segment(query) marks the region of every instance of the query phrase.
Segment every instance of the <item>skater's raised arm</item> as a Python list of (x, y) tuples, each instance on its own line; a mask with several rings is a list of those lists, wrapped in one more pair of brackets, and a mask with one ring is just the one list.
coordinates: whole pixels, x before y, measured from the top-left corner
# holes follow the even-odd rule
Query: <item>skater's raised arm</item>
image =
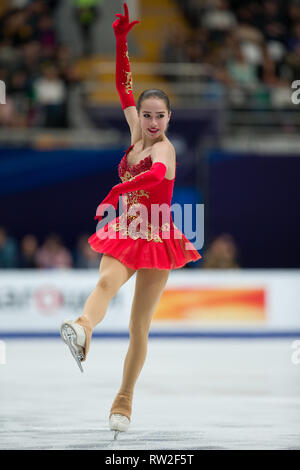
[(129, 22), (129, 18), (128, 7), (126, 3), (124, 3), (124, 9), (125, 15), (116, 14), (117, 18), (112, 25), (113, 27), (116, 38), (116, 87), (119, 94), (123, 110), (131, 106), (135, 107), (135, 103), (132, 91), (132, 77), (128, 53), (127, 39), (127, 35), (135, 24), (139, 23), (139, 21), (135, 21)]

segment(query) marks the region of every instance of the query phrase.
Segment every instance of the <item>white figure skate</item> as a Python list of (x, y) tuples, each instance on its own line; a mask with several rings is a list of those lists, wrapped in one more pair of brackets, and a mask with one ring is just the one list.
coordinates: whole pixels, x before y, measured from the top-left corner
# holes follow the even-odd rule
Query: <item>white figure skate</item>
[(114, 440), (116, 440), (119, 433), (120, 432), (126, 432), (128, 429), (130, 423), (129, 419), (125, 416), (120, 414), (112, 414), (109, 419), (110, 430), (115, 431), (114, 438)]
[(82, 367), (81, 362), (84, 357), (84, 350), (86, 338), (85, 331), (83, 327), (72, 320), (68, 319), (63, 322), (60, 328), (60, 333), (63, 340), (68, 346), (75, 360), (81, 371), (84, 372)]

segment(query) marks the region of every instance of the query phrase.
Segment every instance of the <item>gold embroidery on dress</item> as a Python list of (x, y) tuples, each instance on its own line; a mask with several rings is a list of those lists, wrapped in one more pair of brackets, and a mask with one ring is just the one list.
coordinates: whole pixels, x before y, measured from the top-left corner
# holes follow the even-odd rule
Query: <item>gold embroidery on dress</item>
[[(146, 231), (142, 229), (137, 232), (133, 232), (129, 224), (140, 215), (129, 215), (128, 213), (133, 206), (136, 211), (141, 204), (141, 197), (150, 197), (150, 192), (143, 189), (134, 191), (130, 191), (123, 194), (124, 201), (126, 205), (127, 209), (127, 219), (126, 221), (124, 212), (119, 218), (119, 221), (113, 224), (111, 224), (111, 228), (117, 232), (120, 232), (123, 236), (128, 236), (133, 239), (143, 238), (149, 241), (154, 240), (152, 241), (163, 243), (163, 241), (159, 234), (159, 230), (164, 231), (170, 231), (170, 223), (165, 223), (161, 226), (157, 227), (148, 222)], [(130, 171), (126, 170), (121, 178), (122, 182), (128, 181), (132, 181), (142, 174), (150, 172), (148, 170), (144, 171), (134, 176), (131, 175)], [(139, 225), (143, 225), (142, 223)]]
[[(124, 212), (120, 217), (118, 222), (111, 224), (111, 228), (117, 232), (121, 232), (122, 235), (127, 236), (134, 239), (142, 238), (148, 241), (152, 240), (158, 243), (158, 242), (163, 243), (163, 241), (158, 232), (158, 228), (154, 226), (148, 222), (147, 227), (147, 231), (143, 230), (134, 233), (130, 231), (130, 227), (126, 224)], [(164, 231), (170, 231), (170, 223), (165, 223), (159, 227), (159, 230)], [(133, 220), (139, 216), (128, 216)]]
[[(125, 202), (130, 205), (138, 203), (141, 197), (145, 197), (149, 198), (150, 196), (150, 192), (142, 189), (134, 191), (128, 192), (124, 196)], [(143, 173), (145, 173), (145, 171), (140, 173), (137, 175), (132, 177), (130, 172), (128, 171), (127, 170), (121, 178), (123, 182), (127, 181), (131, 181), (133, 180), (138, 176)]]
[(126, 193), (124, 196), (125, 201), (127, 205), (127, 206), (131, 206), (140, 202), (140, 198), (142, 197), (146, 197), (148, 198), (150, 197), (150, 193), (143, 190), (136, 190), (138, 191), (130, 192)]
[(126, 171), (122, 177), (121, 175), (121, 180), (124, 182), (129, 180), (131, 177), (131, 173), (128, 171)]
[(134, 180), (139, 176), (147, 172), (149, 172), (149, 170), (144, 171), (139, 173), (138, 175), (132, 176), (131, 174), (128, 170), (126, 171), (125, 172), (123, 176), (121, 176), (121, 180), (124, 182), (125, 181), (132, 181)]
[(138, 194), (141, 196), (145, 196), (145, 197), (149, 198), (149, 195), (150, 193), (144, 190), (139, 190)]
[(137, 175), (131, 177), (128, 181), (132, 181), (134, 180), (139, 176), (145, 173), (147, 173), (150, 171), (148, 170), (141, 172)]

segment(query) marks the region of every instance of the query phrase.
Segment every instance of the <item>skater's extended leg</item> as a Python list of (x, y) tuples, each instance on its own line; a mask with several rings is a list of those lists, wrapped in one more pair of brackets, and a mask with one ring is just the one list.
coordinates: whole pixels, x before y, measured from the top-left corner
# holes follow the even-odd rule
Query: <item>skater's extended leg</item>
[(110, 416), (113, 414), (121, 414), (130, 419), (132, 408), (132, 399), (135, 384), (144, 364), (146, 357), (149, 331), (152, 318), (168, 279), (170, 270), (148, 269), (139, 269), (136, 278), (136, 282), (129, 327), (130, 339), (128, 351), (124, 363), (122, 384), (110, 410)]
[(126, 266), (117, 259), (109, 255), (103, 254), (100, 264), (100, 277), (94, 289), (86, 300), (82, 315), (74, 322), (83, 326), (86, 333), (86, 337), (84, 361), (88, 352), (93, 329), (98, 323), (102, 321), (106, 313), (109, 304), (111, 300), (116, 294), (120, 288), (136, 271)]

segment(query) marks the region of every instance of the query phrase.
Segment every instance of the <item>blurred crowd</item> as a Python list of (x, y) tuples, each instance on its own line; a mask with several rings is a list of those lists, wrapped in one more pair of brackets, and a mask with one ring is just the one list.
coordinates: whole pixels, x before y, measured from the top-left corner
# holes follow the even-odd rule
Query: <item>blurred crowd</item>
[[(72, 252), (64, 244), (60, 235), (56, 233), (52, 233), (47, 236), (41, 245), (36, 236), (32, 234), (27, 234), (18, 242), (15, 237), (11, 236), (5, 227), (0, 226), (0, 269), (17, 269), (21, 268), (34, 269), (34, 268), (43, 269), (78, 268), (84, 269), (93, 268), (98, 268), (102, 255), (92, 250), (88, 242), (88, 234), (82, 234), (78, 237), (75, 248)], [(224, 233), (214, 238), (208, 246), (200, 263), (189, 263), (183, 267), (186, 269), (193, 268), (216, 269), (231, 269), (240, 268), (239, 253), (235, 242), (232, 236), (228, 233)]]
[(93, 251), (88, 243), (88, 234), (82, 234), (78, 237), (75, 248), (73, 252), (65, 246), (60, 235), (56, 233), (50, 233), (40, 245), (36, 236), (32, 234), (27, 234), (18, 242), (15, 237), (11, 236), (4, 226), (0, 226), (0, 269), (11, 268), (9, 269), (20, 268), (35, 269), (33, 268), (46, 269), (77, 268), (98, 268), (100, 260), (102, 255)]
[(14, 0), (9, 2), (7, 7), (0, 10), (0, 79), (6, 83), (6, 105), (0, 105), (0, 126), (15, 127), (47, 127), (64, 128), (69, 126), (67, 108), (70, 86), (78, 81), (70, 48), (59, 42), (56, 31), (54, 17), (59, 0)]
[[(212, 80), (233, 90), (231, 98), (233, 104), (242, 105), (249, 99), (254, 99), (255, 103), (269, 103), (276, 107), (291, 105), (291, 82), (300, 77), (300, 0), (294, 0), (248, 0), (175, 0), (191, 27), (189, 34), (177, 27), (171, 27), (162, 50), (162, 61), (176, 63), (181, 62), (207, 64), (211, 71), (211, 77), (201, 78), (208, 82)], [(195, 80), (199, 81), (199, 75)]]
[[(274, 108), (291, 107), (291, 82), (300, 77), (300, 0), (175, 0), (190, 27), (188, 31), (170, 23), (161, 52), (162, 62), (203, 64), (206, 68), (206, 72), (190, 76), (186, 73), (182, 81), (195, 81), (203, 84), (208, 96), (218, 97), (228, 90), (230, 105), (243, 107), (245, 103), (256, 106), (270, 105)], [(70, 126), (68, 107), (72, 86), (80, 82), (72, 49), (59, 39), (55, 22), (55, 13), (61, 0), (2, 0), (0, 7), (0, 80), (6, 84), (6, 105), (0, 105), (0, 126), (27, 128), (33, 127), (66, 128)], [(101, 6), (104, 0), (70, 0), (74, 8), (74, 18), (78, 23), (84, 45), (83, 50), (86, 56), (90, 54), (92, 47), (92, 27), (102, 11)]]

